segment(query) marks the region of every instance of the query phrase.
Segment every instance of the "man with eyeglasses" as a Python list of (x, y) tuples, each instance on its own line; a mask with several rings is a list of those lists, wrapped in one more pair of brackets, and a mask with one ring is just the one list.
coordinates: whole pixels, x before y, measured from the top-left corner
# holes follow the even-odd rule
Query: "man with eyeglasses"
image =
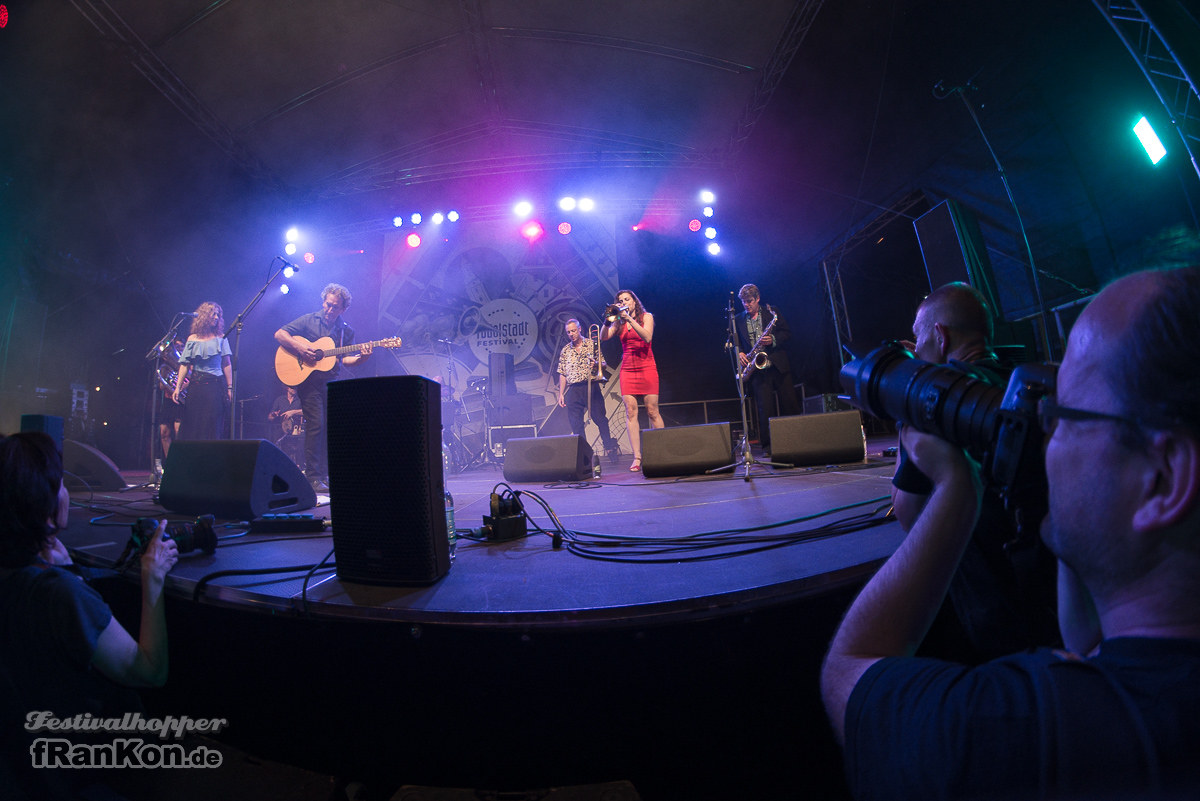
[[(1013, 512), (1007, 508), (997, 489), (989, 485), (985, 489), (978, 521), (952, 580), (944, 606), (923, 643), (921, 655), (945, 657), (973, 664), (1027, 648), (1060, 643), (1054, 606), (1055, 566), (1053, 557), (1038, 540), (1035, 531), (1020, 532)], [(921, 360), (951, 367), (991, 386), (1006, 387), (1012, 371), (1001, 364), (992, 347), (994, 328), (992, 312), (983, 294), (966, 283), (954, 282), (935, 289), (918, 305), (913, 324), (914, 341), (904, 343)], [(911, 528), (934, 488), (928, 477), (913, 464), (902, 442), (892, 488), (893, 510), (905, 531)]]
[(911, 656), (938, 608), (979, 513), (981, 491), (978, 470), (961, 449), (909, 428), (901, 436), (910, 454), (935, 487), (907, 537), (852, 604), (831, 645), (822, 672), (822, 694), (836, 736), (844, 745), (848, 778), (856, 798), (1196, 798), (1200, 792), (1200, 470), (1200, 266), (1127, 275), (1098, 294), (1074, 325), (1059, 372), (1056, 398), (1042, 404), (1049, 511), (1040, 534), (1059, 562), (1059, 618), (1066, 650), (1036, 649), (972, 667)]

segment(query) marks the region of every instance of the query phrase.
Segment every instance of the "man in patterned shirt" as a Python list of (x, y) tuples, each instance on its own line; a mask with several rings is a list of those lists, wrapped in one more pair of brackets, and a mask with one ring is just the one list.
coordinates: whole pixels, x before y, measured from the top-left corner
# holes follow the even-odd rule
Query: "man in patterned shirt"
[(619, 457), (619, 445), (611, 434), (601, 387), (602, 379), (595, 379), (598, 372), (597, 358), (603, 366), (603, 361), (594, 343), (582, 337), (580, 323), (575, 319), (570, 319), (564, 324), (569, 343), (563, 347), (559, 360), (559, 382), (558, 405), (566, 409), (571, 430), (575, 435), (585, 435), (584, 413), (586, 409), (599, 431), (604, 448), (612, 463), (616, 463)]

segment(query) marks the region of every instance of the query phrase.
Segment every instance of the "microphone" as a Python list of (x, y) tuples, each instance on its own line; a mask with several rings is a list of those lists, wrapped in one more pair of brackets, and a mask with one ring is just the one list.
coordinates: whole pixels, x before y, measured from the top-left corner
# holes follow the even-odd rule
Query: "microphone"
[(178, 314), (180, 317), (191, 318), (195, 318), (199, 315), (195, 312), (183, 312)]
[(301, 268), (298, 264), (290, 262), (282, 257), (277, 257), (280, 262), (286, 267), (290, 267), (294, 272), (299, 272)]
[(438, 339), (435, 341), (439, 344), (451, 345), (454, 344), (452, 340), (444, 339)]

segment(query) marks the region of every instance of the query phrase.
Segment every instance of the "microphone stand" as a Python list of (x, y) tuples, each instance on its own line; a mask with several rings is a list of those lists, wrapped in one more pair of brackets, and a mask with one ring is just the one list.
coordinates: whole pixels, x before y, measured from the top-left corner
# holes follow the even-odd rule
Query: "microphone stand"
[(788, 469), (794, 465), (755, 459), (750, 448), (748, 437), (747, 399), (744, 383), (741, 379), (742, 367), (739, 362), (736, 344), (737, 338), (733, 301), (733, 293), (731, 292), (727, 312), (727, 337), (725, 348), (730, 357), (735, 385), (737, 385), (742, 424), (742, 433), (739, 445), (740, 456), (732, 463), (705, 471), (706, 474), (713, 474), (741, 466), (744, 471), (742, 477), (744, 481), (749, 482), (752, 476), (751, 471), (754, 465), (764, 465)]
[(178, 328), (187, 317), (177, 313), (166, 333), (145, 355), (145, 360), (152, 363), (150, 383), (151, 389), (151, 403), (150, 416), (151, 430), (149, 460), (150, 471), (153, 476), (155, 455), (161, 437), (158, 428), (157, 413), (159, 405), (159, 390), (158, 386), (159, 366), (158, 362), (162, 359), (163, 354), (170, 348), (176, 337)]
[[(238, 357), (240, 350), (240, 341), (245, 319), (263, 298), (267, 290), (289, 264), (285, 262), (279, 257), (274, 257), (270, 263), (267, 280), (264, 284), (236, 317), (224, 333), (224, 337), (228, 338), (230, 334), (236, 331), (237, 337), (233, 351), (232, 366), (232, 387), (230, 401), (230, 415), (229, 426), (231, 439), (238, 439), (235, 435), (237, 420), (237, 415), (233, 412), (236, 408), (238, 381)], [(275, 268), (276, 262), (283, 262), (282, 266)]]

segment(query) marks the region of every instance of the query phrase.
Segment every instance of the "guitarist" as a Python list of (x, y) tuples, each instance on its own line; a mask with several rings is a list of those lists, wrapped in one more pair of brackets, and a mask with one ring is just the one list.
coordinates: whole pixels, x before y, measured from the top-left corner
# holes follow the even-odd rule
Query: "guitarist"
[[(295, 354), (307, 364), (315, 364), (322, 353), (311, 344), (323, 337), (330, 337), (338, 348), (354, 344), (354, 330), (341, 319), (343, 312), (349, 308), (352, 298), (350, 291), (343, 286), (331, 282), (322, 292), (323, 304), (321, 310), (300, 317), (277, 330), (274, 337), (280, 346)], [(342, 357), (329, 371), (312, 371), (297, 388), (305, 422), (305, 451), (306, 475), (317, 491), (328, 491), (325, 428), (326, 384), (337, 376), (341, 364), (354, 365), (369, 357), (373, 343), (364, 343), (359, 353)]]
[(737, 354), (740, 367), (744, 370), (750, 359), (750, 354), (759, 339), (763, 338), (762, 350), (770, 361), (768, 368), (752, 370), (749, 382), (756, 400), (760, 445), (769, 458), (771, 448), (769, 420), (773, 412), (772, 393), (778, 394), (779, 416), (799, 415), (802, 409), (795, 391), (789, 356), (783, 345), (792, 337), (787, 323), (774, 307), (775, 323), (769, 334), (763, 337), (763, 333), (770, 323), (772, 315), (764, 312), (759, 290), (754, 284), (745, 284), (738, 292), (745, 311), (736, 317), (735, 323), (737, 331)]

